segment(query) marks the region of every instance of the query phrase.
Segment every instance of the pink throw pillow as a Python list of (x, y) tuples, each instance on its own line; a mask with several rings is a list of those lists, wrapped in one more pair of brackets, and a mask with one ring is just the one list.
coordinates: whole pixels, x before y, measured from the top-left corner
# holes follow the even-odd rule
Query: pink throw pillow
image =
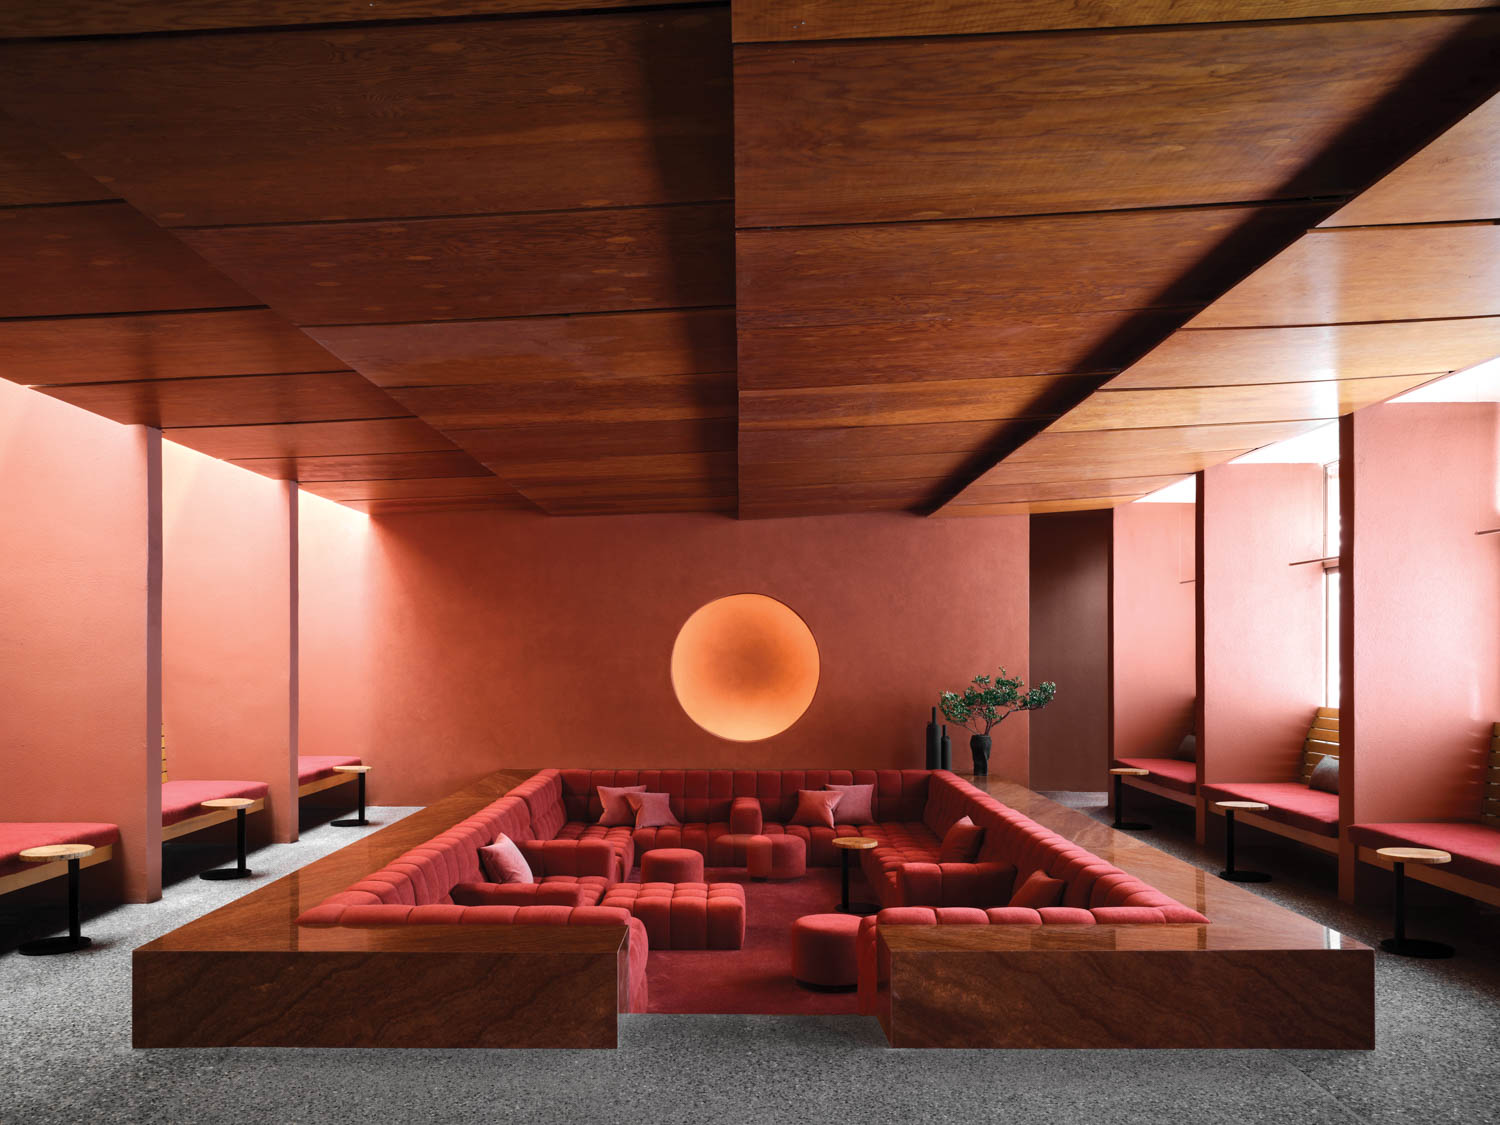
[(492, 844), (479, 849), (481, 865), (489, 881), (495, 883), (531, 884), (535, 881), (530, 867), (517, 845), (502, 832)]
[(843, 800), (837, 805), (839, 818), (847, 825), (862, 825), (875, 823), (873, 805), (875, 784), (862, 784), (840, 785), (830, 783), (825, 786), (825, 790), (842, 793)]
[(969, 816), (965, 816), (953, 824), (942, 839), (939, 862), (973, 862), (977, 857), (984, 835), (984, 829), (976, 825)]
[(1032, 872), (1014, 893), (1008, 905), (1012, 907), (1025, 907), (1039, 910), (1043, 908), (1058, 906), (1061, 902), (1064, 889), (1063, 880), (1050, 877), (1039, 869)]
[(597, 786), (597, 790), (602, 804), (602, 813), (597, 823), (601, 826), (612, 827), (633, 825), (635, 820), (634, 812), (626, 799), (630, 793), (644, 793), (647, 787), (643, 785), (616, 787)]
[(650, 827), (677, 826), (680, 822), (670, 809), (670, 795), (665, 793), (626, 793), (625, 798), (635, 812), (634, 825), (637, 829)]
[(835, 827), (834, 812), (842, 804), (843, 796), (842, 792), (828, 791), (798, 790), (798, 806), (789, 823), (795, 825)]

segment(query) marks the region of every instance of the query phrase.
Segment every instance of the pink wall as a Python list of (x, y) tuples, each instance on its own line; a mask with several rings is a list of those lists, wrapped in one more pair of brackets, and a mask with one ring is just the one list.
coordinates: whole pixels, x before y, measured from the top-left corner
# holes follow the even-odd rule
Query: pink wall
[(251, 818), (280, 842), (296, 840), (297, 830), (291, 583), (294, 575), (291, 536), (295, 518), (295, 486), (249, 472), (166, 441), (163, 451), (163, 697), (170, 778), (268, 781), (267, 818)]
[(1297, 776), (1302, 744), (1322, 696), (1324, 669), (1322, 567), (1289, 564), (1322, 556), (1323, 473), (1318, 465), (1228, 464), (1208, 469), (1199, 476), (1198, 580), (1200, 644), (1200, 777), (1207, 782), (1291, 780)]
[[(519, 513), (425, 514), (372, 519), (306, 498), (301, 520), (302, 736), (303, 753), (358, 753), (370, 762), (373, 803), (424, 804), (487, 772), (506, 765), (717, 767), (921, 767), (924, 725), (937, 693), (1001, 665), (1027, 675), (1027, 520), (1019, 517), (943, 521), (881, 515), (741, 522), (714, 516), (550, 518)], [(676, 704), (669, 678), (669, 657), (677, 631), (694, 609), (715, 598), (738, 592), (762, 592), (784, 601), (809, 623), (819, 646), (823, 673), (807, 713), (786, 732), (760, 743), (728, 743), (697, 728)], [(992, 773), (1027, 780), (1027, 719), (1006, 722), (995, 742)], [(955, 762), (968, 765), (967, 737), (955, 738)]]
[(160, 806), (148, 793), (148, 782), (159, 774), (159, 576), (151, 572), (160, 557), (159, 508), (153, 501), (153, 476), (159, 472), (160, 435), (141, 427), (124, 427), (11, 383), (0, 381), (0, 478), (6, 481), (5, 501), (0, 506), (0, 541), (5, 544), (4, 580), (0, 590), (0, 739), (4, 747), (5, 784), (0, 786), (0, 820), (101, 820), (120, 824), (122, 839), (113, 862), (90, 874), (91, 891), (134, 902), (160, 898)]
[(1114, 757), (1171, 757), (1184, 735), (1194, 731), (1196, 686), (1195, 507), (1191, 504), (1133, 503), (1114, 509), (1111, 581), (1111, 651), (1112, 751)]
[(1059, 683), (1058, 699), (1048, 708), (1031, 715), (1030, 757), (1032, 786), (1037, 789), (1098, 791), (1106, 788), (1109, 735), (1109, 652), (1108, 633), (1109, 565), (1112, 511), (1101, 510), (1032, 516), (1031, 521), (1030, 575), (1031, 589), (1030, 618), (1031, 665), (1037, 678)]
[(1340, 786), (1344, 822), (1422, 819), (1471, 819), (1479, 816), (1491, 725), (1500, 719), (1500, 535), (1476, 536), (1477, 531), (1500, 527), (1497, 500), (1497, 405), (1457, 404), (1375, 405), (1344, 420), (1341, 477), (1345, 490), (1344, 644), (1358, 659), (1345, 658), (1342, 706), (1345, 767), (1354, 784)]

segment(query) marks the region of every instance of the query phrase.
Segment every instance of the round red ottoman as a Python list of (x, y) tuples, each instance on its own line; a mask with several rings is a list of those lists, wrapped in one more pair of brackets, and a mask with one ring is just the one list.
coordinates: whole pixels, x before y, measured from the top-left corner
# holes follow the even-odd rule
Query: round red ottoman
[(643, 883), (653, 882), (670, 883), (704, 883), (704, 859), (701, 853), (690, 849), (668, 848), (648, 851), (641, 857), (641, 874)]
[(759, 835), (751, 836), (746, 843), (746, 872), (753, 878), (796, 878), (806, 874), (806, 844), (799, 836), (787, 834), (775, 836)]
[(860, 916), (840, 914), (816, 914), (799, 918), (793, 924), (791, 933), (792, 955), (792, 974), (799, 985), (826, 990), (855, 988), (858, 979), (856, 945), (861, 920)]

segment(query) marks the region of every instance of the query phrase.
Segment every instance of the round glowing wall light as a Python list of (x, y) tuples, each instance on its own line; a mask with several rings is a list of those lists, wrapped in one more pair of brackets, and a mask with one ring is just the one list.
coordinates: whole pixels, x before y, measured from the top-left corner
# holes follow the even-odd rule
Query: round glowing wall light
[(801, 617), (783, 602), (761, 594), (736, 594), (707, 603), (692, 614), (683, 625), (674, 644), (671, 661), (671, 677), (677, 699), (689, 717), (705, 731), (727, 740), (747, 742), (767, 739), (787, 729), (801, 717), (816, 694), (820, 669), (818, 647), (811, 631)]

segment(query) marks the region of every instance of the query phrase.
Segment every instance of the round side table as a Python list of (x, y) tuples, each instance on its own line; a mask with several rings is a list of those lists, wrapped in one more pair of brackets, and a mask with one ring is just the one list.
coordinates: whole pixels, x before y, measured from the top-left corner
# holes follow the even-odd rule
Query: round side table
[(863, 902), (850, 902), (850, 853), (856, 851), (864, 851), (876, 848), (880, 842), (874, 838), (856, 837), (835, 837), (831, 843), (841, 851), (842, 880), (842, 896), (840, 905), (836, 909), (838, 913), (845, 914), (867, 915), (878, 912), (880, 908), (878, 904)]
[(1381, 941), (1381, 947), (1384, 951), (1399, 955), (1428, 959), (1440, 959), (1452, 957), (1456, 951), (1452, 946), (1435, 941), (1407, 938), (1405, 934), (1404, 899), (1405, 865), (1409, 863), (1424, 865), (1439, 865), (1451, 862), (1451, 853), (1436, 849), (1399, 847), (1385, 847), (1377, 849), (1377, 854), (1392, 861), (1395, 875), (1395, 937)]
[(366, 787), (366, 776), (372, 767), (365, 765), (343, 765), (333, 767), (334, 772), (357, 775), (358, 803), (358, 815), (354, 818), (347, 818), (332, 820), (331, 825), (341, 827), (352, 827), (365, 826), (370, 823), (366, 818), (365, 809)]
[(1226, 881), (1249, 883), (1267, 882), (1271, 880), (1271, 875), (1261, 872), (1236, 869), (1235, 865), (1234, 840), (1235, 811), (1266, 811), (1269, 807), (1266, 803), (1242, 800), (1214, 801), (1214, 807), (1223, 810), (1226, 820), (1226, 867), (1218, 876)]
[(1113, 776), (1114, 798), (1114, 820), (1111, 827), (1118, 830), (1126, 830), (1135, 831), (1148, 830), (1153, 826), (1143, 822), (1127, 821), (1123, 819), (1123, 779), (1128, 776), (1141, 777), (1149, 776), (1149, 770), (1137, 767), (1117, 767), (1109, 770)]
[(97, 848), (89, 844), (76, 843), (38, 846), (19, 852), (21, 860), (36, 863), (47, 863), (66, 858), (68, 865), (68, 905), (69, 935), (39, 939), (21, 944), (17, 949), (21, 954), (30, 956), (49, 955), (71, 952), (86, 948), (91, 944), (91, 939), (81, 935), (79, 903), (79, 877), (81, 860), (93, 854)]
[(200, 874), (201, 879), (213, 881), (240, 879), (249, 877), (254, 873), (246, 866), (246, 809), (256, 801), (248, 798), (222, 798), (201, 802), (202, 807), (212, 809), (234, 809), (236, 814), (237, 850), (237, 867), (205, 871)]

